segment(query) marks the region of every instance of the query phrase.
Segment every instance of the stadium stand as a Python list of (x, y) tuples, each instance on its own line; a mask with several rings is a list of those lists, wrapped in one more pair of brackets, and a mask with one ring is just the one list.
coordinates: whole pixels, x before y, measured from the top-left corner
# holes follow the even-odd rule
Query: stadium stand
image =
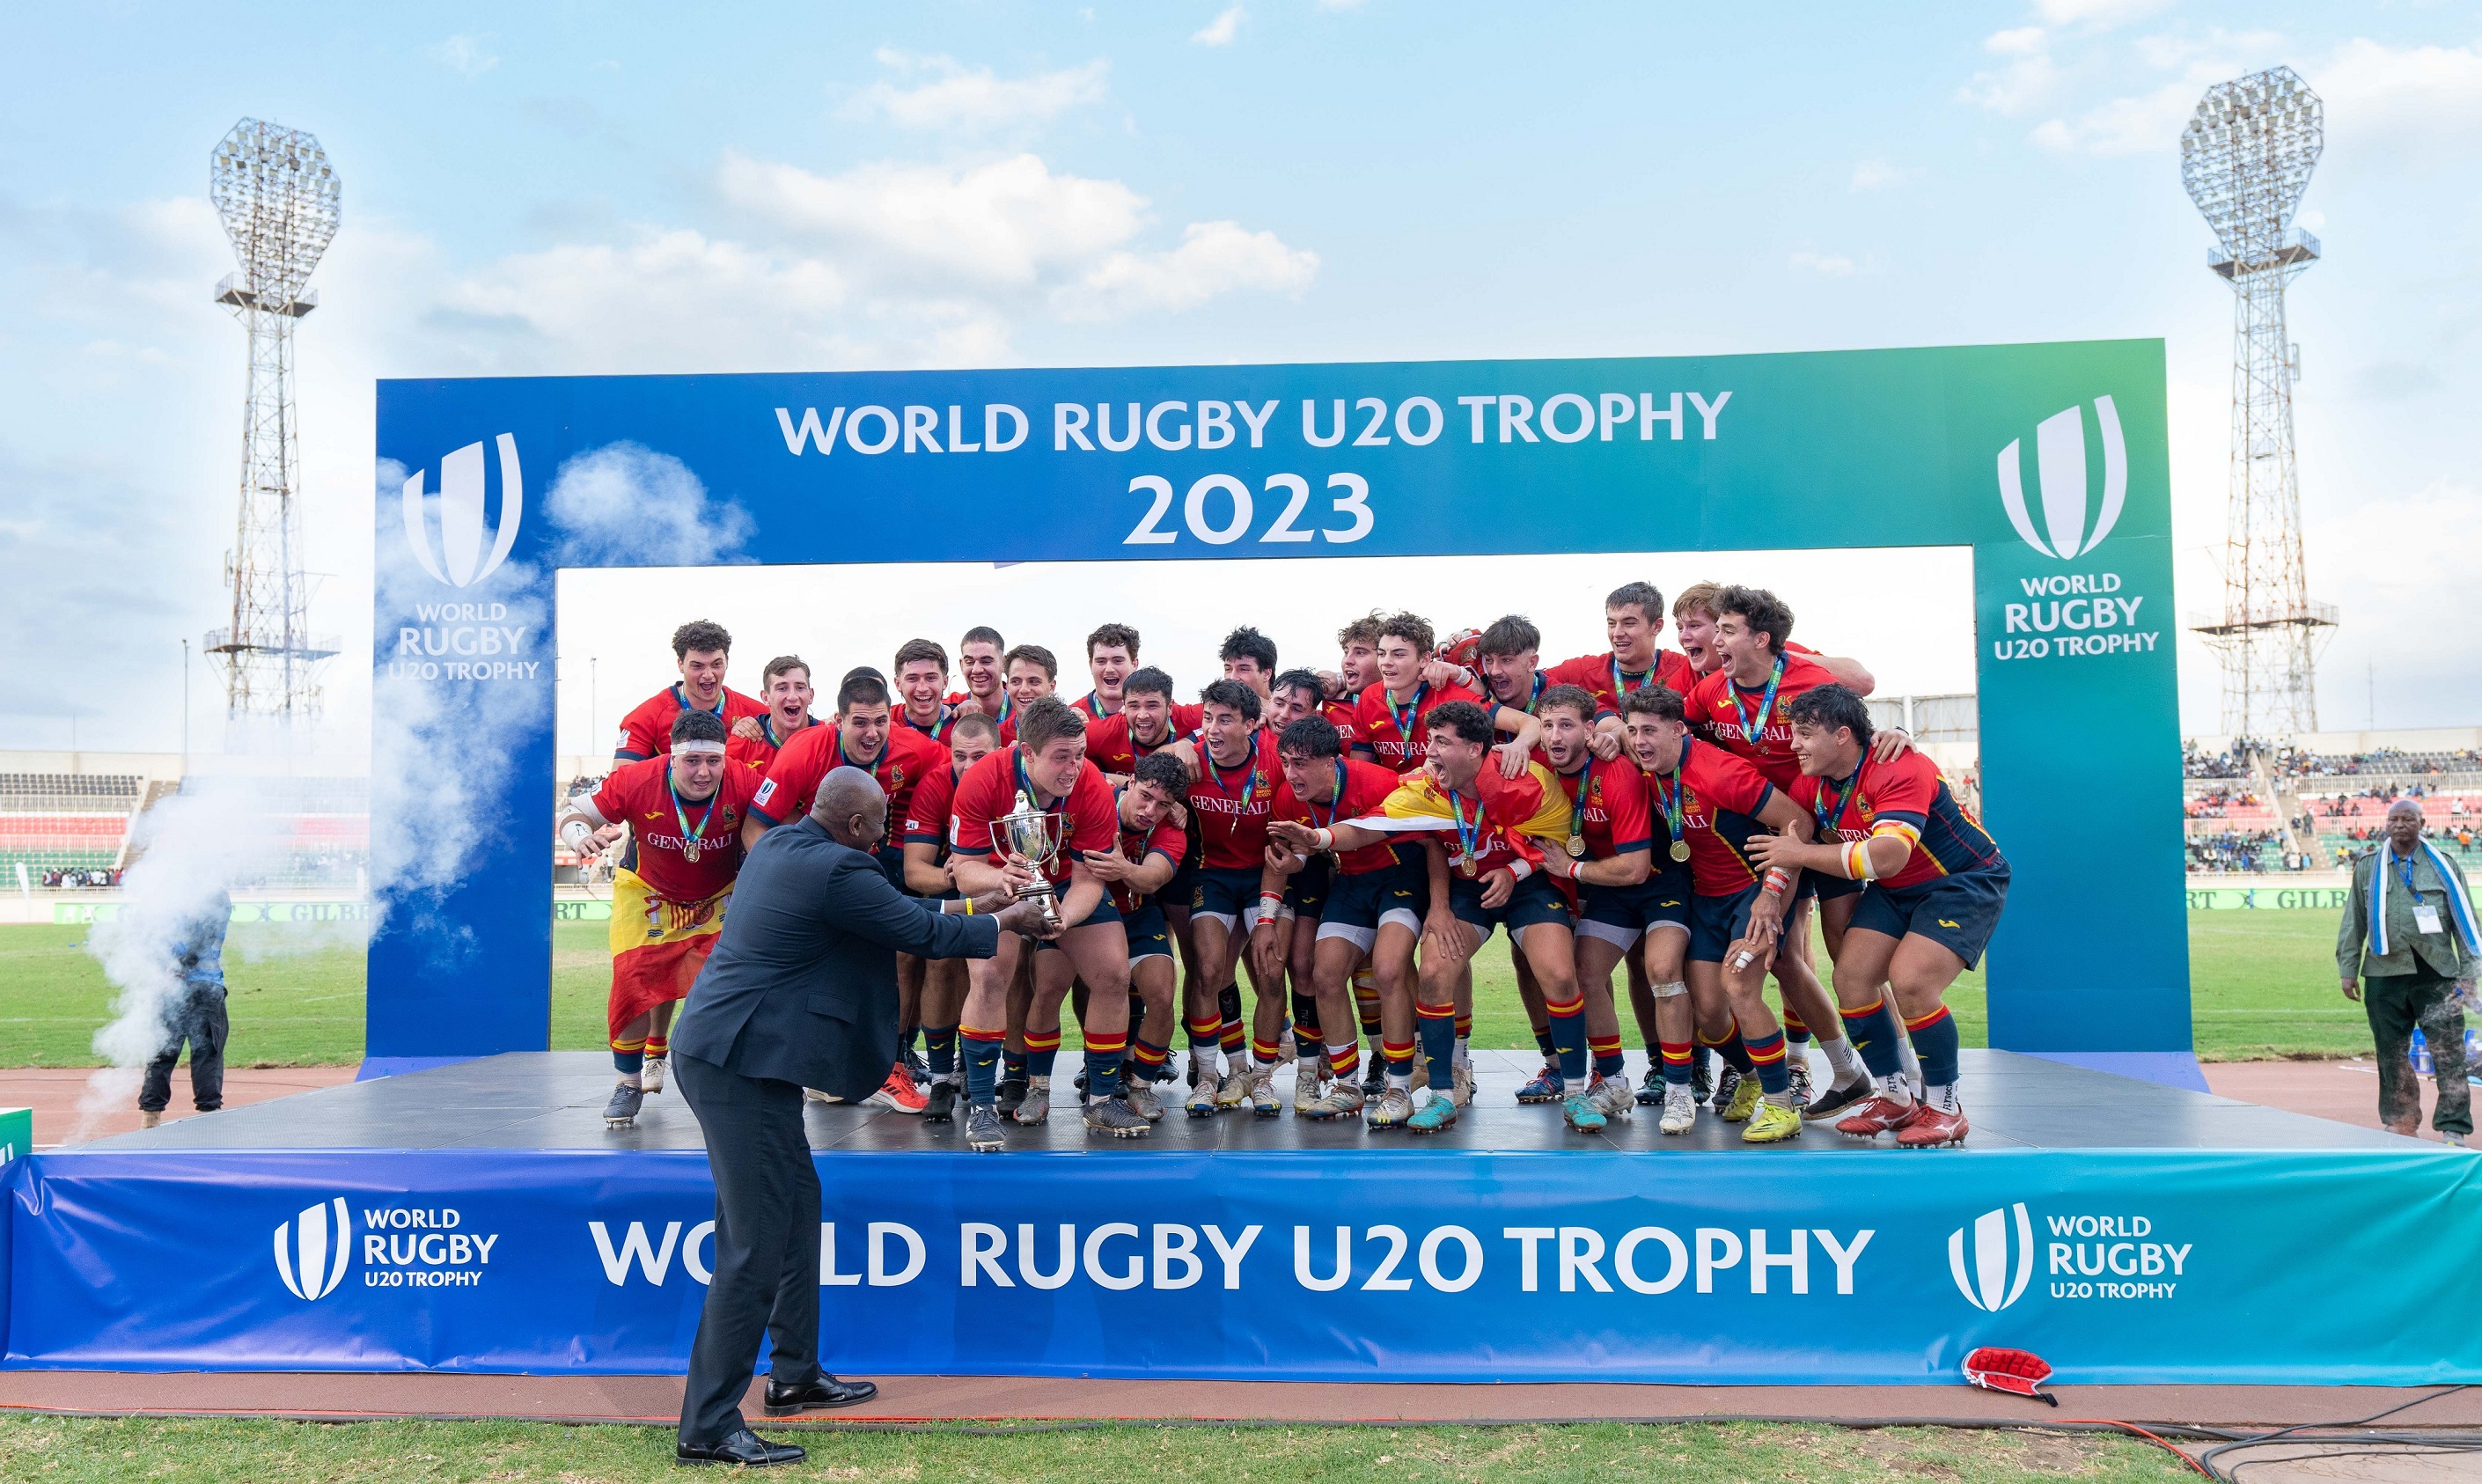
[(109, 886), (123, 862), (129, 824), (140, 804), (143, 779), (136, 775), (0, 773), (0, 883), (15, 886), (16, 868), (23, 865), (32, 885)]

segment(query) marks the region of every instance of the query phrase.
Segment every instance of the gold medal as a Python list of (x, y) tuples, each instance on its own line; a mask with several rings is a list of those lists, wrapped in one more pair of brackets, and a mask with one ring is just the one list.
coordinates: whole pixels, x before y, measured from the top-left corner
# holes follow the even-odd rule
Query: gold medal
[(700, 853), (700, 847), (698, 841), (693, 839), (685, 842), (683, 850), (683, 855), (686, 862), (694, 864), (699, 861)]
[(1567, 854), (1573, 859), (1582, 859), (1586, 853), (1586, 842), (1582, 835), (1572, 834), (1566, 841)]
[(1690, 859), (1691, 851), (1689, 844), (1684, 840), (1675, 839), (1670, 848), (1671, 859), (1676, 861), (1685, 861)]

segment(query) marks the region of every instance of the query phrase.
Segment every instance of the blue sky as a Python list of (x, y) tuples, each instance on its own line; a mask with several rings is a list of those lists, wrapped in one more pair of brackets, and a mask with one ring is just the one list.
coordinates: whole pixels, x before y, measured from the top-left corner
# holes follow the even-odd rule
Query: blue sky
[[(214, 623), (237, 464), (242, 335), (207, 295), (232, 259), (203, 198), (209, 149), (245, 114), (315, 132), (343, 175), (345, 225), (314, 281), (325, 301), (300, 336), (311, 564), (325, 574), (314, 624), (353, 637), (367, 624), (372, 380), (382, 376), (1653, 354), (2156, 335), (2169, 343), (2183, 611), (2213, 606), (2223, 511), (2231, 298), (2203, 266), (2209, 234), (2178, 187), (2177, 131), (2206, 85), (2276, 62), (2294, 66), (2327, 99), (2329, 146), (2302, 213), (2330, 254), (2292, 292), (2311, 588), (2346, 616), (2321, 675), (2327, 726), (2401, 726), (2482, 723), (2482, 640), (2471, 581), (2482, 506), (2470, 460), (2482, 217), (2482, 15), (2473, 5), (2182, 6), (2111, 0), (1882, 8), (1535, 7), (1248, 0), (1242, 5), (740, 7), (722, 18), (653, 7), (11, 7), (0, 30), (0, 262), (13, 292), (0, 332), (0, 566), (13, 592), (0, 618), (0, 745), (86, 745), (170, 746), (177, 736), (178, 641)], [(2184, 725), (2215, 729), (2212, 662), (2184, 650)], [(330, 677), (340, 732), (356, 732), (368, 686), (351, 656)], [(1905, 600), (1858, 589), (1835, 598), (1853, 616)]]

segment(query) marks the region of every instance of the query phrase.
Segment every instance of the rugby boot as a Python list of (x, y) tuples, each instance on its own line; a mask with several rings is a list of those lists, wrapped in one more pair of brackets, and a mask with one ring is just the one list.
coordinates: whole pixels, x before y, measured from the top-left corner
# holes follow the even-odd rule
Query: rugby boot
[(651, 1055), (645, 1057), (641, 1072), (641, 1086), (643, 1091), (650, 1096), (663, 1092), (668, 1073), (667, 1057)]
[[(1762, 1100), (1762, 1086), (1756, 1077), (1746, 1075), (1739, 1078), (1733, 1089), (1729, 1102), (1725, 1104), (1719, 1115), (1726, 1123), (1742, 1123), (1752, 1118)], [(1718, 1102), (1723, 1101), (1722, 1090), (1719, 1086)]]
[(1803, 1124), (1800, 1112), (1791, 1106), (1761, 1098), (1742, 1132), (1742, 1142), (1754, 1144), (1781, 1142), (1796, 1138), (1801, 1134)]
[(1246, 1064), (1228, 1067), (1216, 1100), (1219, 1111), (1238, 1108), (1252, 1100), (1252, 1091), (1254, 1078), (1253, 1071)]
[(927, 1105), (927, 1096), (916, 1085), (900, 1062), (892, 1066), (889, 1075), (878, 1090), (862, 1100), (864, 1105), (885, 1108), (902, 1114), (916, 1115), (923, 1113)]
[(1408, 1131), (1418, 1134), (1437, 1133), (1454, 1126), (1458, 1116), (1458, 1105), (1451, 1096), (1434, 1089), (1432, 1097), (1402, 1125)]
[(1588, 1090), (1588, 1098), (1609, 1119), (1624, 1119), (1629, 1116), (1636, 1104), (1634, 1093), (1624, 1075), (1595, 1077)]
[(1151, 1132), (1152, 1126), (1122, 1098), (1088, 1098), (1084, 1111), (1085, 1127), (1088, 1133), (1124, 1139), (1144, 1137)]
[(1556, 1065), (1546, 1064), (1534, 1078), (1522, 1086), (1516, 1094), (1516, 1100), (1521, 1104), (1530, 1104), (1562, 1101), (1566, 1095), (1563, 1080)]
[(1295, 1060), (1292, 1111), (1297, 1116), (1307, 1116), (1309, 1109), (1320, 1102), (1327, 1089), (1327, 1079), (1321, 1075), (1322, 1068), (1307, 1060)]
[(1725, 1063), (1710, 1092), (1701, 1092), (1693, 1076), (1693, 1092), (1700, 1092), (1699, 1100), (1709, 1103), (1720, 1116), (1733, 1103), (1746, 1078), (1736, 1068)]
[(1018, 1125), (1030, 1126), (1046, 1123), (1050, 1107), (1050, 1077), (1038, 1075), (1030, 1077), (1023, 1090), (1018, 1103), (1012, 1116)]
[(1454, 1064), (1452, 1070), (1452, 1096), (1456, 1105), (1461, 1108), (1471, 1103), (1474, 1084), (1472, 1068), (1469, 1062), (1461, 1061)]
[(1133, 1110), (1151, 1124), (1161, 1120), (1164, 1108), (1149, 1083), (1142, 1079), (1123, 1082), (1123, 1097)]
[(1375, 1100), (1382, 1096), (1386, 1089), (1386, 1062), (1381, 1047), (1374, 1044), (1368, 1051), (1361, 1087), (1365, 1100)]
[(1220, 1078), (1212, 1067), (1201, 1068), (1184, 1105), (1188, 1116), (1194, 1119), (1214, 1117), (1219, 1110)]
[(1250, 1074), (1249, 1099), (1255, 1116), (1262, 1118), (1280, 1117), (1283, 1111), (1283, 1102), (1273, 1085), (1276, 1067), (1270, 1064), (1255, 1067)]
[(929, 1085), (923, 1116), (926, 1123), (947, 1123), (952, 1121), (954, 1106), (963, 1090), (962, 1077), (941, 1076), (934, 1079)]
[(1372, 1130), (1389, 1130), (1404, 1126), (1413, 1117), (1413, 1109), (1409, 1091), (1386, 1086), (1377, 1100), (1368, 1105), (1366, 1124)]
[(1790, 1079), (1791, 1106), (1804, 1109), (1813, 1099), (1815, 1093), (1811, 1067), (1809, 1061), (1806, 1047), (1788, 1047), (1787, 1072)]
[(999, 1082), (996, 1092), (995, 1107), (998, 1114), (1003, 1117), (1013, 1116), (1028, 1095), (1028, 1079), (1023, 1076), (1007, 1076)]
[(1636, 1090), (1635, 1100), (1642, 1105), (1652, 1105), (1667, 1102), (1666, 1084), (1663, 1076), (1661, 1063), (1657, 1060), (1650, 1063), (1641, 1086)]
[(1876, 1096), (1875, 1082), (1866, 1073), (1846, 1083), (1834, 1086), (1803, 1106), (1805, 1120), (1809, 1123), (1826, 1121)]
[(1715, 1059), (1710, 1049), (1700, 1046), (1693, 1051), (1691, 1084), (1695, 1101), (1706, 1104), (1713, 1092), (1713, 1066)]
[(911, 1079), (918, 1086), (927, 1086), (932, 1076), (926, 1061), (916, 1050), (910, 1048), (904, 1052), (901, 1062)]
[(1580, 1133), (1602, 1133), (1607, 1126), (1607, 1120), (1588, 1094), (1580, 1093), (1567, 1097), (1563, 1104), (1563, 1118), (1567, 1126)]
[(603, 1114), (607, 1128), (630, 1127), (643, 1105), (645, 1094), (641, 1088), (625, 1083), (619, 1083), (615, 1088)]
[(1005, 1151), (1006, 1147), (1000, 1117), (993, 1106), (973, 1102), (968, 1107), (966, 1122), (966, 1135), (968, 1146), (975, 1153), (992, 1153)]
[(1896, 1131), (1896, 1146), (1903, 1149), (1920, 1149), (1962, 1144), (1969, 1131), (1967, 1118), (1952, 1087), (1937, 1091), (1932, 1098), (1917, 1105), (1917, 1113)]
[(1835, 1125), (1837, 1131), (1850, 1136), (1866, 1139), (1900, 1129), (1914, 1117), (1920, 1105), (1913, 1101), (1896, 1102), (1880, 1093), (1853, 1106)]
[(1296, 1108), (1298, 1115), (1316, 1121), (1327, 1121), (1358, 1115), (1362, 1111), (1365, 1103), (1363, 1093), (1358, 1084), (1338, 1078), (1327, 1084), (1320, 1097), (1307, 1105)]
[(1658, 1126), (1660, 1132), (1667, 1135), (1686, 1134), (1694, 1128), (1701, 1104), (1696, 1100), (1693, 1087), (1688, 1084), (1668, 1084), (1664, 1094), (1663, 1111)]

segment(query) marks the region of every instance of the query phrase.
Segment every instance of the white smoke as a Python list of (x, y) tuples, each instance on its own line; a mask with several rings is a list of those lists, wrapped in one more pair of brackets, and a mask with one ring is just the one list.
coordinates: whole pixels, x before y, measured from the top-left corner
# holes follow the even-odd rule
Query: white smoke
[(562, 566), (700, 566), (734, 560), (753, 528), (749, 516), (736, 505), (711, 503), (704, 486), (681, 460), (625, 440), (576, 455), (562, 465), (547, 497), (546, 512), (563, 532), (554, 558)]
[[(241, 774), (185, 778), (181, 791), (141, 813), (132, 827), (130, 845), (136, 860), (124, 872), (118, 900), (92, 925), (86, 944), (114, 989), (113, 1019), (93, 1036), (92, 1049), (109, 1064), (88, 1079), (67, 1142), (84, 1140), (106, 1113), (130, 1106), (142, 1069), (165, 1043), (167, 1011), (183, 990), (176, 958), (200, 917), (216, 911), (228, 893), (259, 884), (289, 868), (295, 854), (291, 800), (281, 778)], [(287, 925), (248, 939), (251, 958), (313, 952), (359, 942), (366, 929), (361, 922), (332, 920)], [(260, 742), (259, 761), (271, 757), (283, 739), (272, 730), (239, 735)]]

